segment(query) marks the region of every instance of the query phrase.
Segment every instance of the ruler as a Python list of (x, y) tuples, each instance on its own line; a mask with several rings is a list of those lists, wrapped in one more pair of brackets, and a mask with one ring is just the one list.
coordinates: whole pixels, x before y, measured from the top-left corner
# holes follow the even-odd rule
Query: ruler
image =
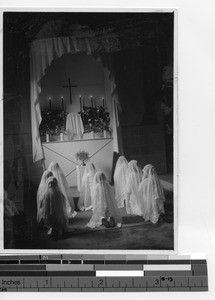
[(69, 292), (151, 292), (156, 291), (160, 292), (181, 291), (208, 291), (207, 263), (205, 259), (192, 258), (192, 256), (139, 255), (66, 255), (29, 255), (9, 256), (11, 255), (0, 256), (0, 291), (5, 292), (39, 292)]

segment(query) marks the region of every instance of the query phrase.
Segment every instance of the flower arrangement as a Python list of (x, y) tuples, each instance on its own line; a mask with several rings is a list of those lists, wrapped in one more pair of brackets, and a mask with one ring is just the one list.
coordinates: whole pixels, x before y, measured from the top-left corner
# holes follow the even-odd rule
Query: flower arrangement
[(83, 150), (79, 150), (75, 155), (77, 161), (81, 161), (81, 164), (84, 165), (85, 165), (86, 162), (90, 159), (89, 154), (89, 153)]
[(41, 112), (42, 120), (42, 121), (39, 128), (40, 134), (42, 136), (46, 135), (47, 133), (50, 135), (58, 135), (65, 130), (65, 125), (66, 117), (68, 113), (57, 108), (51, 110), (49, 109), (47, 109)]
[(95, 131), (96, 132), (101, 132), (105, 130), (109, 131), (110, 119), (110, 115), (103, 106), (95, 107), (88, 107), (84, 106), (83, 109), (84, 110), (78, 113), (81, 115), (81, 116), (84, 127), (85, 132)]

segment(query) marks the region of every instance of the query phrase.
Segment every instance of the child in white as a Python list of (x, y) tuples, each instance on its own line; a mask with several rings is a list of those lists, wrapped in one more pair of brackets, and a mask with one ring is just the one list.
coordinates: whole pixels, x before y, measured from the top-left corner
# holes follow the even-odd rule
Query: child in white
[(142, 215), (145, 220), (146, 221), (150, 220), (153, 223), (157, 223), (158, 220), (161, 213), (165, 213), (164, 206), (165, 197), (164, 194), (163, 189), (160, 182), (156, 171), (154, 166), (149, 164), (144, 167), (143, 172), (143, 176), (139, 189), (142, 201)]
[(59, 188), (64, 196), (66, 201), (66, 206), (67, 216), (70, 218), (74, 218), (77, 213), (76, 213), (74, 209), (75, 207), (74, 202), (71, 191), (65, 176), (62, 170), (58, 164), (59, 163), (53, 162), (51, 162), (48, 169), (49, 170), (53, 173), (53, 175), (57, 180)]
[(141, 180), (142, 173), (140, 169), (136, 160), (133, 160), (128, 163), (128, 177), (126, 185), (126, 190), (127, 194), (126, 199), (126, 211), (128, 214), (137, 215), (142, 215), (141, 208), (141, 204), (139, 191), (138, 191)]
[(93, 181), (92, 194), (92, 198), (93, 214), (88, 224), (87, 223), (87, 227), (94, 228), (99, 226), (102, 225), (102, 219), (106, 219), (108, 222), (112, 216), (113, 217), (117, 227), (121, 227), (121, 218), (120, 213), (115, 201), (114, 192), (112, 188), (106, 179), (105, 175), (101, 172), (97, 172), (94, 177)]
[(92, 208), (91, 191), (92, 193), (93, 178), (96, 172), (96, 169), (93, 163), (88, 163), (86, 166), (82, 179), (81, 187), (80, 192), (80, 196), (78, 204), (78, 208), (82, 211), (84, 210), (88, 210)]
[(126, 195), (126, 184), (128, 177), (128, 163), (125, 157), (124, 156), (120, 156), (117, 161), (115, 168), (114, 175), (114, 180), (115, 196), (116, 202), (118, 207), (120, 208), (125, 206), (124, 201), (125, 203)]
[(47, 192), (47, 181), (49, 177), (53, 176), (53, 173), (51, 171), (47, 170), (45, 170), (41, 178), (41, 179), (37, 192), (37, 221), (39, 222), (43, 219), (44, 215), (43, 217), (44, 210), (41, 204), (44, 197), (44, 193)]
[(52, 176), (48, 178), (47, 183), (46, 192), (44, 193), (43, 202), (42, 200), (43, 205), (42, 206), (44, 211), (43, 215), (44, 221), (47, 225), (51, 227), (52, 231), (56, 229), (60, 229), (66, 231), (68, 228), (68, 220), (66, 208), (66, 203), (64, 195), (63, 195), (58, 186), (58, 183), (56, 178)]

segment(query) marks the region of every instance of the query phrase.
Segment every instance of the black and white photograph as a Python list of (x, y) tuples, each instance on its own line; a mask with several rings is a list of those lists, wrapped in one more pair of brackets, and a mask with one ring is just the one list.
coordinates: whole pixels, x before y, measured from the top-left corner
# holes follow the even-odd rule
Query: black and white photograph
[(177, 51), (176, 36), (176, 10), (107, 12), (89, 11), (80, 12), (64, 11), (32, 11), (3, 11), (3, 181), (3, 221), (4, 249), (27, 250), (114, 250), (171, 251), (176, 249), (177, 223), (176, 176), (176, 122), (175, 118), (177, 105), (175, 80), (176, 72)]

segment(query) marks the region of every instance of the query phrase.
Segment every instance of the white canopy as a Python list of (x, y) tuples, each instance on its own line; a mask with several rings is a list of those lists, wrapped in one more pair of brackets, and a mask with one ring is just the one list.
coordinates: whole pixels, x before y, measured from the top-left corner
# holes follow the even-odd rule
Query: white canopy
[[(114, 151), (119, 152), (117, 130), (117, 126), (119, 126), (116, 103), (119, 103), (115, 91), (115, 84), (110, 59), (106, 60), (105, 55), (100, 56), (100, 49), (99, 40), (91, 37), (89, 39), (85, 37), (77, 39), (74, 37), (58, 37), (46, 39), (37, 40), (32, 43), (30, 47), (30, 55), (31, 77), (31, 104), (32, 138), (33, 160), (35, 162), (44, 158), (40, 137), (39, 126), (42, 120), (40, 106), (38, 99), (38, 97), (41, 91), (40, 81), (45, 74), (45, 70), (51, 65), (52, 61), (60, 57), (64, 54), (70, 54), (85, 53), (89, 55), (93, 54), (97, 61), (102, 62), (104, 67), (109, 71), (109, 77), (111, 89), (110, 93), (112, 102), (112, 116), (111, 124), (114, 142)], [(108, 52), (109, 47), (105, 50), (103, 46), (102, 53)]]

